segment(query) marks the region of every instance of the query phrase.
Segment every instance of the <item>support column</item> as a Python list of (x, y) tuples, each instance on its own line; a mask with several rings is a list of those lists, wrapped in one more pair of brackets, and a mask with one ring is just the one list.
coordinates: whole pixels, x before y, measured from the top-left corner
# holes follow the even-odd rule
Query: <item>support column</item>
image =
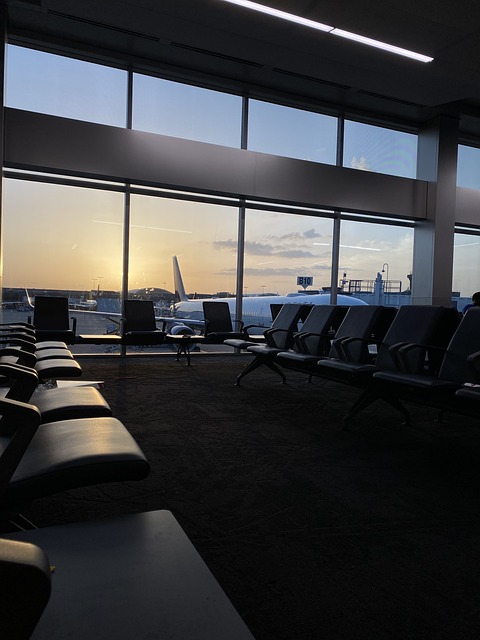
[[(6, 32), (7, 18), (7, 10), (3, 1), (0, 5), (0, 32), (1, 36), (0, 53), (0, 139), (0, 166), (4, 169), (4, 107), (5, 63), (5, 55), (7, 36)], [(3, 180), (0, 178), (0, 303), (3, 302), (3, 217), (4, 213), (3, 208)], [(1, 317), (3, 321), (3, 312)]]
[(427, 220), (416, 223), (414, 237), (412, 280), (412, 304), (429, 304), (451, 306), (454, 242), (458, 140), (458, 119), (448, 116), (440, 116), (425, 124), (419, 136), (417, 167), (417, 178), (429, 182), (427, 198)]

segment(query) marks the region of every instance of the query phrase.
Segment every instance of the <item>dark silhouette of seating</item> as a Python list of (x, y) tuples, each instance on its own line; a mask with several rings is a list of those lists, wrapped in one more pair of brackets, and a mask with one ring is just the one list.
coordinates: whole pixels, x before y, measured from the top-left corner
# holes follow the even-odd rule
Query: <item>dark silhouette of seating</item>
[(107, 416), (111, 416), (112, 412), (109, 405), (98, 390), (92, 386), (85, 386), (43, 389), (39, 387), (39, 378), (35, 369), (14, 364), (0, 363), (0, 375), (6, 392), (5, 397), (14, 400), (33, 404), (39, 409), (43, 422), (76, 418), (83, 418)]
[[(311, 361), (314, 364), (329, 352), (332, 339), (349, 308), (345, 306), (329, 305), (312, 305), (306, 318), (297, 332), (293, 332), (291, 346), (286, 350), (281, 350), (265, 347), (262, 352), (274, 361), (276, 365), (282, 366), (286, 361), (286, 368), (297, 369), (294, 363), (300, 363), (299, 368), (303, 371), (307, 370), (307, 362)], [(290, 361), (293, 366), (288, 366)]]
[[(76, 332), (76, 318), (69, 318), (68, 298), (58, 296), (36, 296), (34, 303), (34, 310), (32, 323), (35, 328), (35, 336), (37, 342), (47, 340), (62, 341), (67, 344), (74, 344)], [(27, 321), (31, 323), (31, 317)], [(70, 319), (72, 323), (70, 326)]]
[(320, 349), (312, 342), (312, 338), (304, 330), (309, 327), (304, 326), (296, 341), (301, 348), (279, 353), (276, 359), (277, 363), (283, 367), (309, 374), (309, 382), (315, 373), (318, 360), (323, 357), (336, 358), (361, 363), (371, 362), (373, 357), (369, 349), (370, 345), (382, 340), (396, 313), (396, 309), (390, 307), (364, 305), (366, 306), (334, 307), (343, 310), (343, 314), (337, 318), (342, 320), (340, 324), (334, 327), (335, 331), (332, 341), (323, 342)]
[[(311, 309), (311, 305), (297, 304), (284, 304), (277, 314), (270, 328), (266, 329), (264, 333), (265, 344), (251, 344), (246, 346), (247, 350), (255, 356), (255, 357), (236, 378), (236, 385), (238, 386), (242, 378), (261, 366), (265, 365), (278, 374), (284, 382), (287, 381), (283, 373), (274, 362), (274, 356), (280, 352), (287, 350), (292, 346), (294, 333), (298, 332), (298, 325), (300, 321), (304, 321), (308, 315)], [(235, 341), (226, 341), (226, 344), (231, 343)]]
[(146, 346), (162, 345), (165, 341), (166, 333), (164, 325), (161, 330), (157, 326), (153, 302), (148, 300), (127, 299), (123, 301), (123, 309), (122, 330), (121, 343), (125, 345)]
[(230, 309), (228, 302), (212, 301), (204, 301), (202, 305), (203, 309), (205, 324), (204, 334), (206, 343), (217, 344), (221, 344), (227, 339), (246, 339), (247, 335), (244, 329), (244, 323), (240, 320), (232, 320)]
[(1, 593), (3, 606), (3, 611), (0, 620), (0, 638), (14, 638), (18, 640), (25, 640), (31, 637), (49, 600), (51, 592), (51, 571), (48, 558), (44, 551), (34, 544), (14, 540), (0, 539), (0, 575), (2, 583)]
[[(340, 350), (339, 357), (319, 360), (315, 368), (315, 375), (358, 387), (363, 387), (365, 390), (344, 417), (344, 426), (355, 415), (378, 398), (372, 379), (375, 371), (397, 371), (400, 366), (398, 351), (405, 344), (418, 343), (435, 347), (446, 347), (460, 320), (458, 312), (451, 308), (422, 305), (406, 305), (400, 307), (383, 340), (378, 347), (378, 353), (374, 362), (367, 363), (357, 362), (345, 358)], [(438, 356), (432, 348), (426, 361), (425, 353), (418, 350), (408, 354), (409, 367), (413, 373), (420, 374), (438, 365)], [(388, 403), (402, 413), (408, 422), (410, 416), (403, 405), (394, 394), (383, 397)], [(350, 340), (348, 348), (350, 354), (357, 343), (362, 344), (366, 340)], [(344, 352), (349, 353), (345, 349), (342, 344)]]
[[(443, 349), (425, 344), (407, 344), (398, 349), (399, 368), (395, 370), (378, 370), (373, 376), (372, 395), (384, 400), (393, 395), (406, 401), (428, 405), (444, 411), (454, 411), (470, 413), (467, 402), (462, 403), (462, 398), (476, 399), (476, 387), (463, 385), (472, 385), (480, 383), (480, 372), (477, 365), (480, 360), (480, 308), (472, 307), (462, 318), (448, 345)], [(412, 359), (431, 357), (435, 353), (440, 356), (440, 366), (435, 369), (419, 373), (412, 369), (410, 364)]]
[(131, 435), (120, 421), (112, 417), (85, 418), (41, 423), (41, 412), (33, 405), (9, 399), (0, 399), (0, 513), (5, 520), (16, 513), (26, 504), (38, 498), (75, 488), (108, 482), (145, 479), (149, 472), (149, 465), (143, 453)]

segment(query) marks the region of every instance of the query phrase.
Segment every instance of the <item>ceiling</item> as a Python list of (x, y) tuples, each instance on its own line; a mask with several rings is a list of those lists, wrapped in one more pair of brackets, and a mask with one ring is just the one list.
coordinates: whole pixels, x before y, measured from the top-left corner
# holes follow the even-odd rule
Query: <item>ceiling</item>
[(201, 81), (211, 86), (223, 86), (259, 97), (288, 95), (291, 102), (311, 104), (313, 108), (339, 110), (352, 115), (372, 114), (386, 120), (401, 120), (407, 125), (415, 125), (440, 113), (460, 117), (460, 128), (465, 137), (480, 135), (480, 2), (476, 0), (305, 0), (259, 0), (262, 4), (435, 57), (432, 63), (424, 64), (248, 10), (220, 0), (52, 0), (6, 0), (10, 35), (18, 41), (49, 42), (54, 51), (86, 52), (110, 62), (120, 57), (137, 69), (156, 70), (163, 75)]

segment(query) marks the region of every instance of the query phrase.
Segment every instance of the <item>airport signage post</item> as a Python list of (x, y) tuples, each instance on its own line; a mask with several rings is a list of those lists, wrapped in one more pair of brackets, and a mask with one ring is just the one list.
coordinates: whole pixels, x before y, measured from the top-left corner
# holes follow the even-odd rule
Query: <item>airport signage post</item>
[(309, 286), (313, 286), (313, 276), (297, 276), (297, 286), (301, 286), (305, 289)]

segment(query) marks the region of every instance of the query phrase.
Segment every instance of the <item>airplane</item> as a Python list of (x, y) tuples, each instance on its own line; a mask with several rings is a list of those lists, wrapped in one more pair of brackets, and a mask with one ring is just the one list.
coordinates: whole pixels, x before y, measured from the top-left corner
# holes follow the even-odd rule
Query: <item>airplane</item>
[[(271, 325), (272, 319), (270, 304), (288, 304), (299, 303), (317, 305), (325, 305), (330, 304), (330, 293), (317, 293), (313, 294), (298, 292), (285, 295), (274, 295), (242, 296), (242, 319), (245, 325), (253, 325), (267, 327)], [(192, 321), (203, 321), (203, 300), (223, 302), (227, 302), (233, 319), (235, 319), (236, 305), (236, 298), (217, 298), (189, 299), (186, 293), (177, 257), (173, 255), (173, 263), (175, 294), (180, 301), (171, 306), (172, 315), (188, 324)], [(367, 305), (365, 301), (347, 295), (337, 294), (337, 304), (346, 306)]]

